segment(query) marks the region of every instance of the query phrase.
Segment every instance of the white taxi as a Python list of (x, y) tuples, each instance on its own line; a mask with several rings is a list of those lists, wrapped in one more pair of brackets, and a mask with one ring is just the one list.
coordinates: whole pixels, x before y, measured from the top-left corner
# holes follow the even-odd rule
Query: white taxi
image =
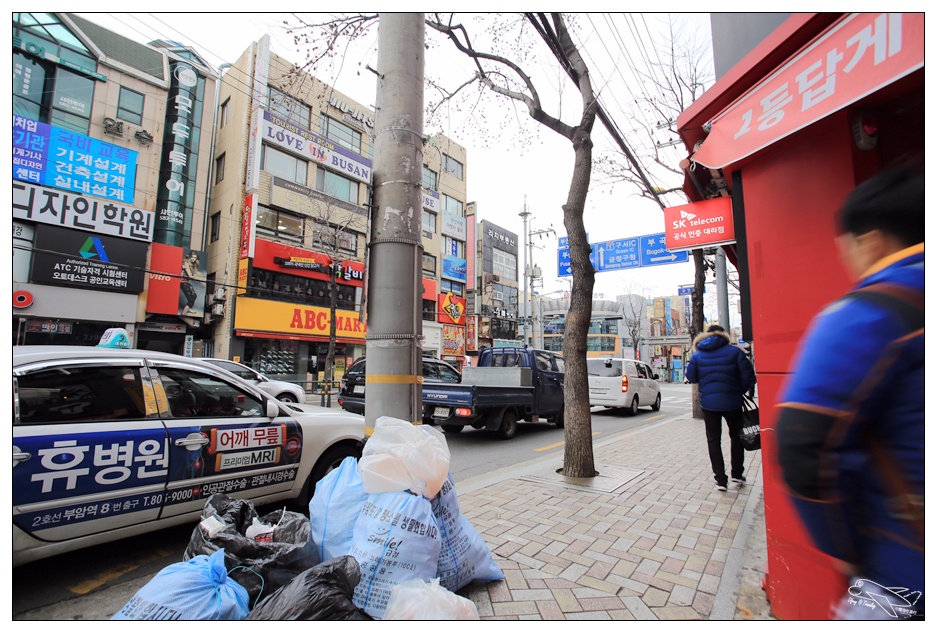
[(13, 566), (62, 553), (187, 522), (197, 522), (208, 497), (218, 492), (258, 504), (288, 501), (306, 509), (316, 482), (348, 456), (359, 456), (364, 432), (364, 418), (342, 411), (318, 410), (282, 402), (228, 372), (190, 358), (152, 351), (100, 347), (14, 346), (13, 351)]

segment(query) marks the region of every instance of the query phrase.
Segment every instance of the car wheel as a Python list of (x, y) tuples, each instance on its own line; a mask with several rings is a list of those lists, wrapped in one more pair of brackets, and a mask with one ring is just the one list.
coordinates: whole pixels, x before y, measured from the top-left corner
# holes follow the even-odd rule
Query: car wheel
[(627, 410), (627, 415), (632, 416), (636, 415), (638, 411), (639, 403), (639, 397), (635, 394), (630, 405)]
[(461, 433), (465, 426), (457, 425), (443, 425), (442, 427), (445, 433), (456, 434)]
[(518, 425), (516, 415), (513, 411), (509, 410), (504, 412), (499, 429), (497, 431), (497, 436), (502, 439), (512, 439), (516, 434)]
[(326, 476), (332, 471), (338, 468), (344, 459), (350, 456), (360, 459), (361, 455), (361, 448), (355, 443), (343, 443), (334, 446), (325, 451), (316, 463), (306, 483), (306, 489), (299, 501), (304, 503), (304, 510), (308, 513), (308, 504), (314, 494), (316, 483)]
[(294, 395), (290, 393), (282, 393), (276, 397), (277, 399), (282, 402), (294, 403), (298, 403), (298, 398)]
[(655, 401), (651, 408), (654, 411), (659, 411), (661, 407), (661, 394), (658, 393), (656, 397)]

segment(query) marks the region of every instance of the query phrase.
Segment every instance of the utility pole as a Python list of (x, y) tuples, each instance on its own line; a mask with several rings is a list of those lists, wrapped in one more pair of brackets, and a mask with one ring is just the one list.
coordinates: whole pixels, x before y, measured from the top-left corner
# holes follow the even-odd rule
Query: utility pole
[[(523, 210), (519, 215), (523, 220), (523, 291), (524, 295), (523, 308), (523, 343), (527, 346), (527, 332), (531, 314), (530, 303), (531, 298), (529, 292), (530, 283), (528, 283), (528, 279), (530, 272), (528, 261), (528, 220), (530, 213), (527, 208), (526, 201), (526, 197), (524, 194), (524, 201)], [(530, 342), (532, 345), (532, 338)]]
[(423, 136), (425, 41), (424, 13), (380, 13), (378, 32), (378, 81), (376, 99), (374, 153), (367, 311), (365, 417), (365, 436), (371, 437), (378, 417), (389, 416), (418, 424), (422, 423), (421, 400), (422, 376), (421, 274), (423, 249), (421, 235)]
[(723, 248), (719, 246), (715, 248), (715, 271), (717, 298), (717, 313), (718, 323), (724, 328), (726, 332), (730, 332), (730, 324), (728, 302), (728, 282), (727, 275), (726, 254)]

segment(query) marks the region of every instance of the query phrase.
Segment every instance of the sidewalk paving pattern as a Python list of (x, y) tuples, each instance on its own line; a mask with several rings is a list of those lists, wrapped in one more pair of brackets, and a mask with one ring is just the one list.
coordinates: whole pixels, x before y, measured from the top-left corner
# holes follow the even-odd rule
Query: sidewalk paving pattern
[[(562, 452), (523, 468), (513, 468), (456, 484), (461, 511), (484, 538), (505, 575), (504, 581), (471, 584), (459, 593), (475, 602), (482, 620), (773, 620), (760, 583), (764, 570), (765, 553), (760, 452), (745, 452), (747, 485), (730, 484), (727, 492), (715, 491), (701, 420), (682, 417), (640, 427), (595, 444), (594, 455), (599, 476), (589, 480), (565, 478), (555, 471), (561, 467)], [(722, 443), (727, 455), (727, 426)]]

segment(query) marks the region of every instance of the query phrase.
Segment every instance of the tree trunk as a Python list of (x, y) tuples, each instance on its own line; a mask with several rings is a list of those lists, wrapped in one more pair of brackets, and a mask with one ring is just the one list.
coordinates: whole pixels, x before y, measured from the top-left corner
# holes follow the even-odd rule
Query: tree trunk
[(577, 129), (573, 141), (575, 157), (572, 179), (566, 204), (563, 206), (565, 227), (567, 231), (573, 280), (569, 308), (566, 319), (563, 352), (565, 367), (565, 444), (563, 470), (563, 476), (582, 478), (595, 477), (595, 472), (586, 360), (587, 352), (587, 332), (590, 325), (595, 271), (589, 259), (590, 251), (583, 220), (584, 205), (589, 186), (592, 162), (592, 144), (588, 130)]
[[(695, 270), (694, 286), (691, 299), (692, 320), (690, 330), (690, 354), (692, 351), (691, 346), (696, 337), (704, 330), (704, 305), (705, 263), (702, 249), (697, 249), (692, 251)], [(699, 419), (703, 417), (699, 398), (698, 385), (693, 383), (692, 390), (692, 410), (693, 418)]]
[(330, 276), (329, 285), (330, 293), (329, 306), (330, 310), (329, 325), (329, 334), (328, 349), (325, 362), (325, 382), (324, 389), (326, 404), (327, 408), (331, 406), (331, 393), (334, 376), (334, 363), (336, 343), (337, 312), (337, 261), (333, 260), (330, 269)]

